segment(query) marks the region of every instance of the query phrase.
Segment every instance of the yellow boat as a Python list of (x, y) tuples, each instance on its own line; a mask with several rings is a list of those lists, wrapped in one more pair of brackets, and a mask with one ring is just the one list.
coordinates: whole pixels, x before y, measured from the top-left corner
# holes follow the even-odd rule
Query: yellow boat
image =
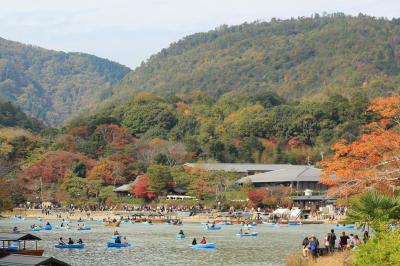
[(118, 221), (116, 222), (105, 222), (104, 225), (110, 227), (119, 227), (121, 222), (122, 221)]

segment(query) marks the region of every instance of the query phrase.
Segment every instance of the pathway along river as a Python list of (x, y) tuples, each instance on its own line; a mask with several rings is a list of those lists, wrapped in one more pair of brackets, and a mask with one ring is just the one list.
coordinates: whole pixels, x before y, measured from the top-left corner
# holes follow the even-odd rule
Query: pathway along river
[[(175, 226), (163, 224), (146, 225), (142, 224), (131, 224), (123, 225), (116, 229), (132, 243), (134, 247), (117, 249), (113, 248), (106, 248), (106, 242), (112, 235), (115, 228), (105, 227), (99, 222), (90, 222), (85, 224), (93, 229), (89, 231), (79, 231), (75, 229), (67, 231), (60, 231), (56, 230), (35, 232), (43, 240), (39, 242), (39, 247), (45, 249), (44, 256), (53, 256), (74, 265), (194, 265), (284, 265), (287, 256), (291, 251), (300, 252), (301, 243), (305, 236), (313, 234), (317, 236), (321, 244), (323, 237), (335, 226), (331, 225), (312, 225), (271, 227), (263, 224), (256, 226), (252, 230), (260, 234), (256, 237), (235, 237), (241, 227), (237, 225), (225, 226), (220, 231), (206, 231), (203, 225), (197, 224), (185, 224), (181, 226)], [(27, 232), (30, 224), (44, 224), (44, 221), (33, 220), (17, 221), (6, 219), (0, 221), (0, 232), (11, 232), (14, 225), (23, 232)], [(60, 249), (53, 248), (60, 236), (65, 240), (71, 236), (75, 242), (81, 237), (86, 245), (84, 250)], [(209, 242), (217, 243), (217, 249), (213, 250), (191, 249), (190, 245), (194, 236), (199, 242), (203, 234)], [(176, 234), (181, 229), (185, 231), (186, 239), (176, 240)], [(51, 221), (53, 228), (61, 223), (58, 221)], [(357, 233), (352, 229), (345, 229), (347, 233)], [(339, 229), (335, 231), (338, 236), (343, 230)], [(76, 221), (70, 225), (76, 225)]]

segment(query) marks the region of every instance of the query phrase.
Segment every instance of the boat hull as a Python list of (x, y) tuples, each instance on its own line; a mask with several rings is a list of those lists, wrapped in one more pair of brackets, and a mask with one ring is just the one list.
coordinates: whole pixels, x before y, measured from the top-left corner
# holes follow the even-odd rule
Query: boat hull
[(214, 243), (208, 243), (206, 244), (202, 244), (192, 245), (191, 247), (194, 249), (214, 249), (216, 248), (216, 244)]
[(254, 237), (258, 235), (258, 232), (254, 232), (256, 233), (242, 234), (236, 234), (236, 236), (241, 237), (252, 237), (250, 236)]
[(85, 244), (67, 244), (63, 245), (57, 244), (59, 245), (55, 245), (55, 248), (62, 249), (83, 249), (85, 246)]
[(121, 222), (122, 221), (116, 221), (118, 222), (110, 223), (106, 223), (108, 222), (104, 223), (105, 226), (110, 227), (119, 227)]
[(128, 243), (116, 243), (108, 242), (107, 245), (108, 248), (118, 248), (129, 247), (132, 245)]

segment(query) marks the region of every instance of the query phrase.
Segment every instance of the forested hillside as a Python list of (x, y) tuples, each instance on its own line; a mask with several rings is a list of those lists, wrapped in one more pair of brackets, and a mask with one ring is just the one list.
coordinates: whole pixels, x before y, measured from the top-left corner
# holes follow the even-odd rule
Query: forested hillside
[(364, 16), (352, 17), (341, 14), (324, 16), (315, 15), (314, 18), (305, 18), (248, 23), (236, 26), (222, 26), (209, 32), (190, 35), (164, 49), (152, 57), (124, 79), (114, 98), (123, 99), (140, 91), (152, 92), (161, 95), (177, 94), (181, 96), (194, 91), (201, 91), (215, 96), (219, 96), (229, 92), (245, 94), (256, 92), (272, 91), (287, 99), (332, 95), (337, 93), (348, 96), (356, 88), (362, 88), (370, 98), (397, 90), (399, 81), (400, 59), (400, 21), (396, 19), (388, 20)]
[(118, 82), (129, 72), (129, 68), (116, 63), (87, 54), (58, 52), (10, 41), (0, 38), (0, 95), (21, 107), (26, 113), (39, 119), (52, 126), (62, 124), (65, 119), (85, 108), (90, 108), (111, 95), (113, 86)]
[(12, 104), (12, 103), (0, 98), (0, 127), (18, 127), (26, 129), (37, 132), (43, 128), (43, 127), (38, 121), (34, 119), (29, 117), (17, 107)]

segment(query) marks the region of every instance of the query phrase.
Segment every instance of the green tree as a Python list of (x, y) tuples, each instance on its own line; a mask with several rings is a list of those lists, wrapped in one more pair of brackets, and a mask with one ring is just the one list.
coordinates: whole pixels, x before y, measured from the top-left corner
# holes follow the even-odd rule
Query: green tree
[(151, 165), (147, 170), (147, 174), (149, 179), (148, 190), (148, 192), (155, 193), (153, 194), (159, 195), (163, 193), (167, 187), (172, 185), (173, 178), (172, 178), (169, 167), (165, 166), (155, 165)]

